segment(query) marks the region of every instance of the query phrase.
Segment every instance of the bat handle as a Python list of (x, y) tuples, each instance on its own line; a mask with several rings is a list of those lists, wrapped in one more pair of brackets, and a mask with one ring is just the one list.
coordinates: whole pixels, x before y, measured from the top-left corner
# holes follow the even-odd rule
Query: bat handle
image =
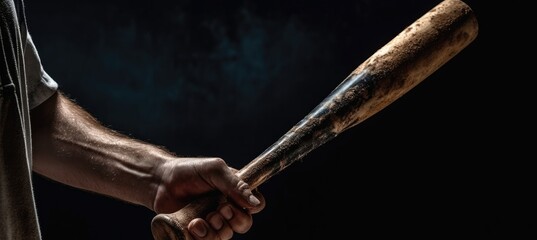
[(225, 201), (225, 196), (217, 192), (212, 192), (192, 202), (183, 208), (176, 212), (168, 214), (159, 214), (153, 218), (151, 225), (152, 233), (154, 238), (160, 240), (193, 240), (194, 238), (190, 234), (187, 228), (189, 223), (194, 219), (206, 215), (217, 208), (219, 204)]

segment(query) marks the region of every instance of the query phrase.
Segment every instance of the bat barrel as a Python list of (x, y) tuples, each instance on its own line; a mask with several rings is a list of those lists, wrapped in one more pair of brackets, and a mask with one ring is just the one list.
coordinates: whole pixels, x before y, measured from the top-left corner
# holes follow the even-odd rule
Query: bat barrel
[[(260, 185), (313, 150), (332, 139), (341, 133), (365, 120), (395, 101), (430, 75), (456, 55), (476, 38), (478, 30), (478, 24), (471, 8), (460, 0), (445, 0), (417, 20), (360, 65), (325, 98), (315, 109), (270, 147), (238, 172), (238, 175), (254, 188)], [(185, 227), (195, 217), (204, 216), (216, 207), (223, 196), (215, 196), (203, 198), (190, 204), (179, 211), (171, 214), (159, 214), (152, 220), (152, 230), (154, 238), (158, 240), (188, 240), (192, 239)]]
[(240, 170), (239, 176), (252, 186), (256, 187), (294, 162), (300, 159), (308, 153), (348, 129), (358, 124), (384, 108), (403, 95), (434, 72), (468, 45), (476, 38), (478, 30), (477, 21), (470, 7), (460, 0), (445, 0), (408, 27), (359, 66), (343, 81), (308, 115), (262, 154)]

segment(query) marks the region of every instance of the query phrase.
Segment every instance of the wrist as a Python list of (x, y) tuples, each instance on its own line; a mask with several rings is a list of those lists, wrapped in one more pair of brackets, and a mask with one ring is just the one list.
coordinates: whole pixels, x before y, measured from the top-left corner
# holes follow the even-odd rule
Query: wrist
[(177, 157), (166, 154), (167, 155), (157, 157), (158, 160), (155, 161), (155, 165), (153, 169), (151, 174), (152, 178), (151, 187), (151, 194), (146, 195), (152, 197), (146, 202), (145, 206), (155, 212), (159, 213), (160, 205), (159, 203), (168, 195), (166, 191), (166, 186), (165, 188), (166, 180), (166, 176), (170, 176), (168, 165), (175, 161)]

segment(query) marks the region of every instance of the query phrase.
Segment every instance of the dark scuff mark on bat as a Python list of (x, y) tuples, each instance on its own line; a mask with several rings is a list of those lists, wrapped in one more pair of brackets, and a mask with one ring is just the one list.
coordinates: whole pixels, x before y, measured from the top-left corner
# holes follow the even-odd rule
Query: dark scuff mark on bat
[(352, 73), (339, 85), (314, 109), (310, 113), (263, 153), (258, 157), (263, 163), (255, 165), (255, 171), (245, 171), (248, 167), (243, 168), (239, 173), (244, 180), (254, 187), (255, 187), (306, 155), (312, 150), (317, 148), (335, 137), (350, 127), (363, 120), (358, 110), (372, 98), (375, 91), (379, 86), (379, 82), (366, 70), (359, 73)]

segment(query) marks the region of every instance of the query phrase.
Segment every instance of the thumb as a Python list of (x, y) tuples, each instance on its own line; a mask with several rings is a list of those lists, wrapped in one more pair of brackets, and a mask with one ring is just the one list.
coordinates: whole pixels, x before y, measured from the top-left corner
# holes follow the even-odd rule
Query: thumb
[(229, 198), (233, 200), (235, 203), (244, 208), (254, 208), (260, 205), (261, 201), (253, 194), (252, 190), (248, 184), (242, 180), (224, 163), (223, 165), (224, 166), (220, 165), (218, 173), (209, 175), (209, 178), (213, 186)]

